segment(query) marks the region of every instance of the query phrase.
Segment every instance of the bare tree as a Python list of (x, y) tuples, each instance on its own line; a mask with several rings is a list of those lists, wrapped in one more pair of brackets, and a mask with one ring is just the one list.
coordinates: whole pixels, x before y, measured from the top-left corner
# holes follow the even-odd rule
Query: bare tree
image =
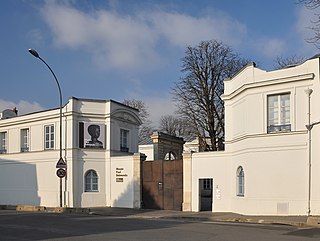
[(303, 3), (306, 7), (310, 9), (314, 9), (320, 6), (320, 0), (298, 0), (298, 3)]
[(178, 108), (178, 112), (183, 118), (187, 119), (189, 123), (195, 131), (196, 135), (199, 139), (202, 150), (211, 150), (215, 151), (219, 149), (218, 145), (224, 138), (224, 104), (221, 96), (224, 90), (223, 80), (231, 77), (249, 62), (241, 58), (229, 47), (218, 41), (212, 40), (210, 41), (204, 41), (195, 47), (188, 46), (185, 52), (185, 56), (182, 60), (182, 70), (183, 75), (178, 83), (177, 81), (173, 89), (174, 99)]
[(143, 101), (134, 99), (130, 99), (132, 100), (124, 100), (123, 103), (124, 104), (137, 109), (139, 110), (139, 116), (142, 122), (142, 124), (139, 129), (139, 143), (147, 138), (149, 138), (152, 133), (152, 129), (151, 122), (149, 119), (149, 113), (147, 105)]
[(285, 57), (277, 57), (275, 61), (275, 66), (274, 64), (275, 69), (280, 69), (285, 68), (296, 65), (303, 63), (305, 60), (305, 58), (301, 56), (293, 55), (292, 56), (284, 58)]
[[(319, 50), (320, 48), (320, 14), (318, 13), (315, 14), (316, 20), (310, 22), (314, 25), (313, 26), (309, 27), (314, 33), (314, 37), (311, 38), (306, 40), (307, 42), (315, 44), (315, 45)], [(307, 8), (312, 10), (316, 9), (320, 7), (320, 0), (298, 0), (298, 3), (301, 3), (305, 5), (306, 7)]]
[(194, 133), (190, 128), (192, 127), (189, 125), (187, 120), (175, 115), (165, 115), (160, 118), (159, 127), (160, 131), (174, 136), (183, 137), (191, 135)]
[(177, 119), (172, 115), (165, 115), (160, 118), (159, 124), (159, 128), (161, 132), (164, 132), (170, 135), (176, 136), (176, 125)]

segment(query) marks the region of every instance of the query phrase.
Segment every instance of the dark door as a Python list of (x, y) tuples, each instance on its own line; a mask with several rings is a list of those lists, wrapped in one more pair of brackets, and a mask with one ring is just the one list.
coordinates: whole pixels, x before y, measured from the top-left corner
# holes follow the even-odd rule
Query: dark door
[(204, 179), (199, 179), (199, 211), (212, 211), (213, 193), (212, 189), (213, 183), (213, 179), (211, 178), (206, 178)]

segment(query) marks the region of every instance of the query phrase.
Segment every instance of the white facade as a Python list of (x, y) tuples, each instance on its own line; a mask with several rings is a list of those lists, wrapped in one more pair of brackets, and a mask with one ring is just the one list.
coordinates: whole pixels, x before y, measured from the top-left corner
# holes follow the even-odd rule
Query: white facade
[(139, 152), (144, 154), (146, 157), (146, 161), (150, 161), (154, 160), (154, 148), (153, 144), (143, 144), (145, 145), (140, 145), (138, 146)]
[[(233, 212), (254, 215), (320, 215), (320, 126), (314, 125), (310, 134), (312, 139), (309, 139), (309, 133), (306, 127), (309, 123), (309, 113), (308, 109), (310, 103), (310, 122), (315, 123), (320, 121), (319, 105), (320, 101), (319, 57), (317, 56), (298, 66), (269, 72), (257, 68), (253, 65), (249, 65), (241, 71), (233, 78), (225, 81), (225, 91), (223, 97), (225, 104), (225, 152), (208, 152), (188, 154), (184, 153), (184, 197), (183, 210), (200, 211), (200, 180), (205, 179), (212, 180), (212, 212)], [(313, 90), (309, 103), (308, 88)]]
[[(67, 164), (67, 176), (63, 179), (63, 206), (76, 207), (102, 206), (121, 207), (140, 207), (140, 186), (136, 184), (139, 179), (140, 155), (134, 155), (138, 150), (138, 129), (141, 122), (138, 116), (138, 110), (113, 101), (79, 99), (72, 97), (63, 108), (62, 121), (62, 144), (63, 158)], [(60, 195), (59, 179), (56, 175), (56, 164), (59, 158), (59, 109), (54, 109), (0, 120), (0, 137), (4, 137), (0, 143), (0, 198), (0, 204), (25, 205), (59, 206)], [(99, 129), (97, 142), (87, 139), (94, 128)], [(90, 124), (94, 127), (89, 131)]]

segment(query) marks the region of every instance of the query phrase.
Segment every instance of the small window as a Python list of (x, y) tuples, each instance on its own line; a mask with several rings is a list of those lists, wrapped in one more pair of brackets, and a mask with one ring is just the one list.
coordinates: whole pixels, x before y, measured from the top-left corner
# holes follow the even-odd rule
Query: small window
[(202, 185), (202, 189), (205, 190), (211, 190), (212, 188), (212, 179), (203, 179)]
[(240, 166), (239, 168), (238, 166), (237, 173), (237, 196), (242, 196), (243, 198), (244, 194), (244, 171), (242, 166)]
[(129, 147), (128, 142), (129, 142), (128, 138), (129, 140), (129, 132), (128, 130), (120, 129), (120, 150), (124, 152), (128, 152), (129, 151)]
[(49, 125), (44, 127), (45, 131), (45, 149), (53, 149), (54, 147), (54, 125)]
[(8, 153), (7, 152), (7, 132), (0, 132), (0, 154)]
[(89, 170), (85, 175), (85, 192), (97, 192), (98, 190), (98, 177), (96, 171), (92, 170)]
[(21, 141), (20, 139), (21, 147), (21, 152), (28, 152), (29, 150), (29, 129), (27, 128), (25, 129), (21, 129), (21, 133), (20, 131), (21, 137)]
[(290, 112), (290, 93), (285, 93), (287, 94), (272, 95), (268, 96), (268, 127), (267, 129), (268, 133), (283, 131), (291, 131)]

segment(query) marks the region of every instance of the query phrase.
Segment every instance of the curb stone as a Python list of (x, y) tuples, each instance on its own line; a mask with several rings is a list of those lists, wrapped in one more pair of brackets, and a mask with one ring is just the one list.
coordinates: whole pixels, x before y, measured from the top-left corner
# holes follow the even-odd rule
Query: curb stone
[(320, 217), (311, 217), (313, 216), (309, 217), (308, 216), (306, 224), (309, 226), (316, 227), (320, 227)]
[(90, 213), (90, 209), (86, 208), (79, 208), (59, 207), (49, 207), (41, 206), (21, 205), (0, 205), (0, 210), (14, 210), (24, 212), (43, 212), (62, 213), (86, 213), (86, 214)]
[(16, 210), (19, 211), (32, 211), (30, 212), (39, 211), (45, 211), (46, 209), (46, 207), (42, 206), (30, 206), (22, 205), (18, 205), (17, 207), (16, 205)]
[(240, 215), (244, 217), (237, 217), (239, 214), (234, 214), (235, 217), (230, 216), (228, 217), (219, 217), (219, 215), (212, 214), (212, 216), (201, 216), (196, 213), (190, 215), (186, 215), (182, 212), (180, 213), (170, 214), (170, 212), (163, 213), (159, 212), (151, 213), (145, 215), (142, 213), (132, 213), (132, 211), (128, 211), (122, 212), (121, 207), (120, 210), (109, 208), (98, 211), (94, 209), (88, 208), (53, 207), (38, 206), (22, 205), (0, 205), (0, 210), (12, 210), (24, 212), (34, 212), (69, 213), (73, 213), (94, 215), (109, 216), (124, 216), (130, 218), (154, 218), (163, 219), (180, 219), (200, 221), (222, 222), (243, 223), (259, 224), (276, 225), (285, 225), (299, 227), (311, 227), (320, 228), (320, 216), (315, 216), (305, 217), (305, 220), (300, 218), (296, 220), (294, 218), (290, 220), (290, 217), (280, 217), (276, 216), (272, 217), (269, 216), (265, 218), (261, 217), (248, 217)]

